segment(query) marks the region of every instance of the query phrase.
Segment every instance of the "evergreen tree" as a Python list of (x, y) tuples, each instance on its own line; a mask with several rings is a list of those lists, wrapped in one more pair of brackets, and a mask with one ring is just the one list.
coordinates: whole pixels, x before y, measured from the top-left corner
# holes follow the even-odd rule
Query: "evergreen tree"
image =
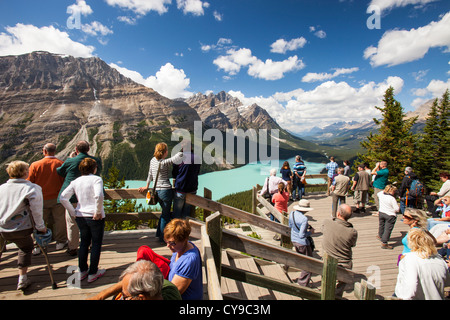
[[(136, 200), (124, 199), (119, 200), (105, 200), (104, 203), (105, 214), (121, 213), (125, 213), (138, 212), (142, 207), (136, 205)], [(125, 182), (124, 178), (119, 177), (120, 173), (119, 169), (113, 164), (109, 169), (106, 177), (103, 177), (104, 185), (104, 189), (121, 189), (125, 187)], [(136, 229), (140, 222), (129, 221), (125, 221), (114, 224), (115, 223), (107, 221), (106, 226), (106, 230), (117, 230)]]
[(437, 97), (434, 101), (426, 120), (425, 127), (418, 143), (415, 169), (421, 180), (425, 185), (428, 191), (440, 188), (441, 183), (439, 179), (439, 173), (443, 171), (449, 171), (450, 167), (450, 149), (449, 145), (450, 141), (449, 124), (449, 89), (444, 94), (440, 102)]
[(400, 183), (403, 177), (404, 169), (407, 166), (411, 166), (415, 149), (416, 136), (412, 134), (411, 129), (418, 118), (405, 119), (405, 114), (401, 105), (394, 97), (394, 89), (390, 86), (386, 91), (384, 97), (384, 108), (375, 106), (382, 114), (382, 120), (372, 119), (378, 125), (378, 134), (370, 133), (366, 140), (361, 142), (361, 146), (367, 151), (363, 154), (357, 154), (361, 162), (368, 163), (370, 167), (374, 167), (376, 163), (383, 160), (388, 162), (389, 176), (390, 183), (396, 182)]

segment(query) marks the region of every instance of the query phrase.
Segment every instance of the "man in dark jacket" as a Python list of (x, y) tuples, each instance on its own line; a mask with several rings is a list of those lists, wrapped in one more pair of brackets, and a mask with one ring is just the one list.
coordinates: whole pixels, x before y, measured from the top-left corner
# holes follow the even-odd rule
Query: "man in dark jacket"
[(401, 185), (399, 189), (400, 203), (400, 212), (403, 214), (406, 207), (413, 208), (417, 208), (417, 206), (419, 199), (410, 195), (410, 190), (413, 180), (417, 180), (418, 178), (411, 167), (406, 167), (405, 170), (405, 175), (402, 181)]
[(198, 186), (198, 176), (200, 172), (201, 162), (192, 152), (185, 152), (183, 149), (183, 162), (180, 164), (173, 164), (172, 176), (175, 181), (174, 186), (175, 190), (173, 208), (173, 218), (183, 218), (190, 216), (191, 206), (186, 203), (186, 193), (196, 194)]

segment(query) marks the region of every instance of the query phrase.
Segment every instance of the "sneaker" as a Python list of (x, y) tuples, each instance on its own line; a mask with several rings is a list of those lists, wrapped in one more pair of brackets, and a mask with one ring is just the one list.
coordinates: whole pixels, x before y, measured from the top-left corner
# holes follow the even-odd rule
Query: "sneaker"
[(106, 271), (105, 269), (98, 269), (97, 273), (92, 275), (88, 275), (88, 282), (91, 283), (95, 281), (104, 275)]
[(57, 242), (56, 245), (56, 251), (58, 251), (64, 249), (68, 243), (67, 241), (65, 242)]
[(17, 286), (17, 290), (22, 290), (22, 291), (29, 287), (31, 285), (31, 281), (28, 279), (25, 280), (20, 282), (19, 282)]
[(89, 270), (87, 270), (83, 272), (78, 272), (78, 277), (79, 281), (81, 281), (87, 278), (88, 276), (88, 274)]
[(40, 255), (41, 253), (41, 251), (39, 247), (35, 247), (32, 252), (32, 255), (35, 256)]

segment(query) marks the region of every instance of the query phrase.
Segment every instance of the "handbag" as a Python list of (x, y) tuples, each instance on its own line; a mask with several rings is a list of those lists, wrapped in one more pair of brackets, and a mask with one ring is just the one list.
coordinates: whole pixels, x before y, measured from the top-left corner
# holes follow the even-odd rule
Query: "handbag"
[(262, 194), (263, 198), (266, 198), (264, 199), (270, 200), (272, 196), (269, 191), (269, 178), (270, 177), (266, 178), (266, 182), (265, 183), (267, 184), (267, 188), (264, 194)]
[(155, 205), (157, 204), (159, 200), (158, 195), (156, 191), (156, 187), (160, 170), (160, 163), (159, 163), (156, 177), (154, 183), (154, 185), (152, 189), (148, 190), (146, 197), (147, 203), (149, 205)]

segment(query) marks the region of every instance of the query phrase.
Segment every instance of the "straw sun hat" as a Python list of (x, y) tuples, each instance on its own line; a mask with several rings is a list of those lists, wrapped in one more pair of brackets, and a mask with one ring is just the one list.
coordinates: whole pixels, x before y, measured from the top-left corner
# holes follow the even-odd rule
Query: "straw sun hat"
[(295, 210), (304, 212), (305, 211), (310, 211), (314, 210), (310, 205), (310, 201), (305, 199), (301, 199), (298, 203), (298, 204), (293, 206), (294, 211)]

